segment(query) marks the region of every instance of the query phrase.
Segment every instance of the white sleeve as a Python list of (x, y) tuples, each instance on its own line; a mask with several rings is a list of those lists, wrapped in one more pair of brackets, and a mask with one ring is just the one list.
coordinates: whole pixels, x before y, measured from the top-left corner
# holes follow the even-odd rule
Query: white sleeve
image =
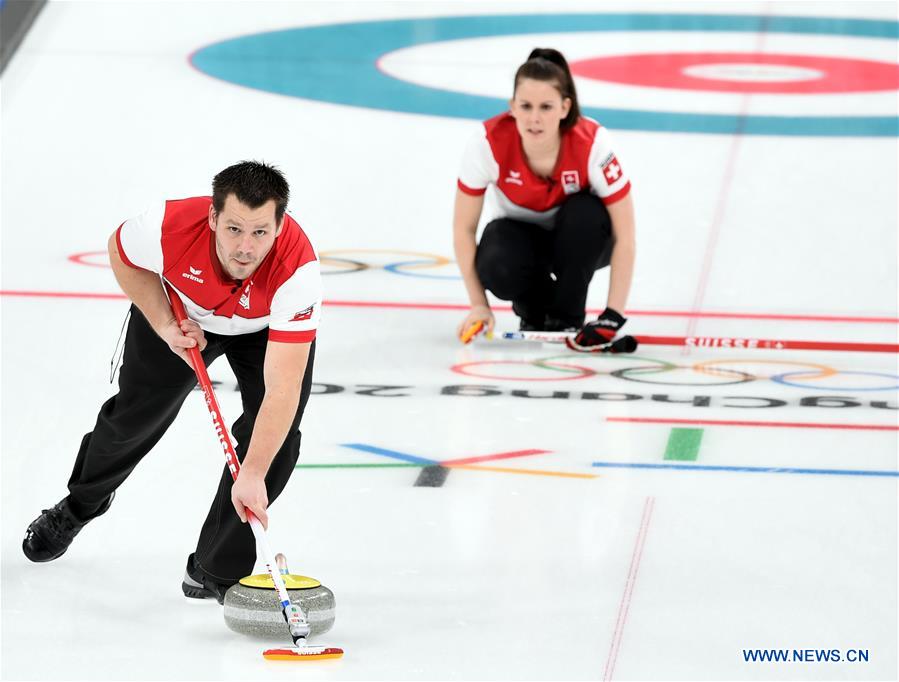
[(608, 130), (603, 127), (599, 127), (596, 132), (588, 163), (588, 171), (591, 188), (600, 199), (606, 204), (611, 204), (625, 197), (630, 190), (630, 182), (615, 154)]
[(321, 316), (322, 290), (319, 260), (315, 260), (307, 263), (296, 270), (275, 292), (271, 305), (269, 328), (269, 339), (274, 341), (300, 343), (311, 342), (315, 337)]
[(137, 216), (126, 221), (119, 227), (116, 233), (116, 237), (119, 254), (123, 262), (132, 267), (145, 269), (157, 273), (161, 273), (163, 268), (163, 256), (161, 240), (163, 219), (165, 214), (166, 202), (162, 201), (156, 204)]
[(499, 175), (499, 168), (486, 136), (486, 132), (483, 128), (469, 140), (463, 155), (459, 170), (457, 183), (460, 190), (470, 195), (482, 195), (491, 182), (495, 183)]

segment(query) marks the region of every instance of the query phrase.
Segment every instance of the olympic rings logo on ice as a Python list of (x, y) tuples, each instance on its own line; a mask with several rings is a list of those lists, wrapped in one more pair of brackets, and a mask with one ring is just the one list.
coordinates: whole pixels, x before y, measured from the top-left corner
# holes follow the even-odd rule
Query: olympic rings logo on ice
[[(842, 370), (821, 364), (797, 361), (753, 359), (714, 359), (682, 365), (663, 360), (639, 356), (589, 356), (573, 358), (571, 353), (530, 360), (487, 360), (458, 363), (450, 368), (456, 373), (481, 379), (530, 382), (579, 380), (605, 376), (642, 384), (683, 387), (713, 387), (738, 385), (760, 380), (769, 380), (785, 386), (855, 392), (899, 390), (899, 375), (883, 372)], [(852, 377), (848, 385), (842, 385), (847, 377)], [(599, 366), (586, 366), (589, 361)]]
[[(432, 279), (453, 280), (461, 280), (459, 274), (445, 274), (421, 271), (445, 268), (455, 272), (455, 261), (440, 255), (420, 252), (383, 249), (343, 249), (319, 252), (323, 275), (349, 274), (366, 270), (379, 269), (395, 275)], [(401, 257), (397, 261), (396, 256)]]
[[(339, 249), (319, 252), (320, 265), (324, 276), (350, 274), (370, 270), (381, 270), (394, 275), (442, 280), (461, 280), (453, 260), (441, 255), (422, 252), (384, 249)], [(90, 267), (109, 268), (107, 251), (91, 251), (73, 254), (67, 259), (76, 264)]]

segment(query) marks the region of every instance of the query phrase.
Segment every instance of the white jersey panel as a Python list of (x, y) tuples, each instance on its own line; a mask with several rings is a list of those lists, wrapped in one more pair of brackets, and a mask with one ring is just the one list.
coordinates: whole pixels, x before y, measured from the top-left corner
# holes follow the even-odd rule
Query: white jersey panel
[(317, 330), (320, 321), (322, 302), (322, 285), (319, 260), (314, 260), (303, 265), (276, 290), (271, 303), (271, 316), (269, 325), (272, 330), (282, 332), (304, 332)]
[(142, 213), (124, 222), (119, 231), (119, 241), (121, 245), (123, 259), (136, 266), (157, 273), (161, 273), (163, 268), (163, 256), (161, 240), (163, 220), (167, 203), (163, 201), (155, 204)]
[(507, 218), (536, 224), (546, 229), (553, 229), (554, 219), (559, 207), (554, 207), (542, 212), (535, 211), (521, 206), (513, 202), (494, 184), (492, 190), (493, 208), (490, 219)]
[(482, 190), (487, 188), (489, 184), (496, 183), (499, 177), (499, 167), (492, 151), (483, 126), (478, 133), (470, 138), (463, 155), (459, 170), (458, 179), (467, 187), (471, 189)]

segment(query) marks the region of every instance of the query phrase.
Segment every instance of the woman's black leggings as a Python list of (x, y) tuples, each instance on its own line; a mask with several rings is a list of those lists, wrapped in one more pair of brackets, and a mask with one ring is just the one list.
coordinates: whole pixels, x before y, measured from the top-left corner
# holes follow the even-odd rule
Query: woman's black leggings
[(595, 271), (609, 265), (612, 244), (611, 220), (607, 209), (597, 196), (587, 193), (580, 193), (565, 200), (556, 215), (553, 230), (548, 230), (536, 224), (505, 218), (492, 221), (486, 226), (476, 252), (476, 270), (483, 286), (501, 300), (512, 300), (514, 313), (536, 328), (543, 329), (548, 318), (563, 326), (579, 327), (584, 323), (587, 291)]

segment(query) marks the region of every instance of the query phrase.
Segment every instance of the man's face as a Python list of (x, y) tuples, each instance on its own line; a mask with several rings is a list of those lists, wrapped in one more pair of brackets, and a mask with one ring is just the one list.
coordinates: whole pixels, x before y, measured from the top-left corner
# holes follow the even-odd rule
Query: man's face
[(217, 214), (211, 205), (209, 211), (209, 224), (215, 235), (216, 253), (223, 268), (233, 279), (244, 280), (251, 276), (271, 249), (283, 225), (283, 217), (280, 224), (275, 221), (276, 203), (272, 200), (257, 208), (253, 209), (240, 202), (234, 194), (228, 194), (222, 210)]

